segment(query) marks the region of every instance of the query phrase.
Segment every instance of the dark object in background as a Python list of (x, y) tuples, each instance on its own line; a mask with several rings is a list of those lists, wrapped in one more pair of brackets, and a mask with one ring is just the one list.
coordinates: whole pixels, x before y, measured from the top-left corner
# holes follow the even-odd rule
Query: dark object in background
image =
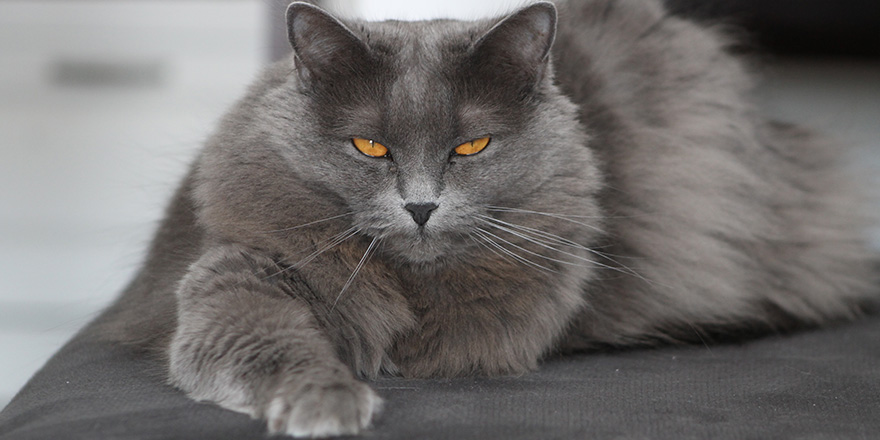
[[(665, 0), (670, 9), (675, 13), (702, 21), (718, 22), (745, 29), (747, 46), (758, 51), (780, 55), (805, 56), (880, 58), (880, 0)], [(290, 51), (284, 24), (284, 13), (289, 0), (266, 0), (270, 4), (271, 24), (270, 29), (271, 59), (275, 60), (287, 55)]]
[(93, 59), (62, 58), (55, 61), (50, 67), (51, 78), (54, 85), (69, 87), (137, 87), (142, 88), (161, 87), (165, 80), (165, 70), (162, 60), (155, 59), (137, 60), (102, 59), (101, 58)]
[(880, 57), (880, 1), (876, 0), (666, 0), (670, 8), (677, 13), (703, 20), (717, 21), (745, 28), (752, 43), (759, 50), (781, 55), (804, 56), (831, 56), (873, 58)]

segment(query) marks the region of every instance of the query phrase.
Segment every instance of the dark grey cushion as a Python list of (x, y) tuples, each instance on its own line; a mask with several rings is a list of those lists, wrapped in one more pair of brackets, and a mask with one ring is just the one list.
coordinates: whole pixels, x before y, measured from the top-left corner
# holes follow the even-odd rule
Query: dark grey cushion
[[(388, 401), (384, 412), (366, 438), (373, 439), (551, 439), (555, 438), (628, 439), (765, 439), (880, 438), (880, 317), (849, 325), (813, 332), (767, 338), (738, 345), (677, 347), (575, 356), (547, 361), (537, 372), (520, 377), (487, 379), (425, 380), (384, 379), (373, 384)], [(0, 414), (0, 439), (244, 439), (265, 437), (263, 423), (209, 404), (194, 403), (164, 383), (159, 368), (149, 360), (137, 358), (123, 347), (77, 338), (61, 350)]]

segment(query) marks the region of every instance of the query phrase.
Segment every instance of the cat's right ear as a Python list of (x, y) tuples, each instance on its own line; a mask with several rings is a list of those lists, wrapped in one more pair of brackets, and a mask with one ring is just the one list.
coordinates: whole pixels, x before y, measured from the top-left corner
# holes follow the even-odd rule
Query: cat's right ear
[(548, 63), (550, 51), (555, 39), (557, 18), (557, 10), (552, 3), (543, 1), (524, 8), (502, 20), (489, 30), (484, 36), (474, 43), (472, 59), (477, 69), (489, 73), (490, 78), (500, 78), (507, 83), (524, 91), (532, 89), (544, 76)]
[(359, 72), (368, 67), (372, 61), (368, 47), (341, 22), (320, 8), (304, 2), (294, 2), (287, 8), (288, 37), (294, 51), (297, 73), (305, 83), (324, 78), (330, 78), (340, 74), (350, 74)]

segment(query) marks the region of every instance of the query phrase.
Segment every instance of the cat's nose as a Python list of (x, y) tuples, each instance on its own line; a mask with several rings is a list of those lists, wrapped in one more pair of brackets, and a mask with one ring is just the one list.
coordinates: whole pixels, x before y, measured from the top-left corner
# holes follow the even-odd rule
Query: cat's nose
[(411, 214), (415, 222), (420, 226), (424, 226), (430, 217), (432, 212), (439, 206), (434, 203), (409, 203), (404, 206)]

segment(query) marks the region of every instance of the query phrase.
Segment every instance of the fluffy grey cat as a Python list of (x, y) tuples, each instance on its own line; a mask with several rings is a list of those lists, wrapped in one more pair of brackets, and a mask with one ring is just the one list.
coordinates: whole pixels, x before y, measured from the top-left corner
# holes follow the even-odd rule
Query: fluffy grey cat
[(748, 97), (752, 84), (740, 61), (726, 53), (727, 41), (716, 32), (667, 14), (658, 0), (591, 0), (533, 4), (503, 18), (482, 21), (366, 22), (336, 19), (313, 5), (294, 2), (287, 15), (294, 55), (270, 67), (220, 124), (177, 193), (140, 274), (118, 302), (101, 318), (103, 334), (162, 355), (170, 382), (192, 397), (267, 420), (269, 431), (307, 437), (357, 433), (369, 426), (382, 401), (363, 380), (387, 373), (413, 377), (522, 374), (550, 353), (725, 338), (813, 326), (856, 317), (872, 302), (878, 287), (873, 255), (865, 241), (864, 203), (838, 165), (839, 147), (801, 129), (760, 119)]

